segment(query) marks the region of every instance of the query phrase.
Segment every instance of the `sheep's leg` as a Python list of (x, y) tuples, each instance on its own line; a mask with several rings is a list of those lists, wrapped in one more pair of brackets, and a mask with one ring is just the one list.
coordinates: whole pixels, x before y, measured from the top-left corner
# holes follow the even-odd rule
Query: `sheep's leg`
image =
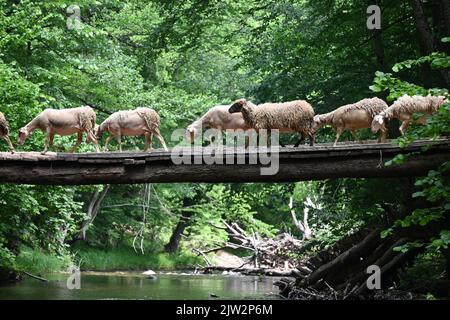
[(384, 126), (382, 129), (381, 127), (381, 132), (379, 137), (378, 139), (378, 143), (385, 143), (386, 141), (387, 130)]
[(337, 146), (338, 141), (344, 129), (342, 128), (338, 128), (336, 131), (336, 138), (333, 146)]
[(305, 137), (302, 132), (301, 134), (300, 132), (300, 138), (294, 146), (294, 147), (298, 147), (304, 140), (305, 142)]
[(408, 127), (409, 127), (410, 121), (408, 120), (404, 120), (406, 121), (403, 121), (399, 129), (402, 135), (404, 135), (405, 134)]
[(71, 153), (74, 153), (77, 149), (78, 147), (81, 143), (82, 142), (83, 132), (78, 132), (77, 136), (77, 140), (73, 147), (72, 146)]
[(308, 135), (310, 139), (310, 146), (314, 146), (315, 142), (315, 134), (309, 133), (308, 134)]
[(54, 143), (54, 141), (55, 133), (51, 132), (53, 133), (50, 133), (49, 140), (49, 146), (52, 147), (53, 147)]
[(119, 131), (119, 133), (116, 137), (117, 140), (119, 145), (119, 152), (122, 152), (122, 143), (121, 134)]
[(165, 151), (168, 151), (168, 149), (164, 140), (164, 139), (160, 133), (158, 129), (155, 129), (154, 133), (162, 145)]
[(96, 152), (100, 152), (100, 150), (98, 142), (95, 136), (92, 131), (88, 131), (87, 135), (88, 137), (87, 136), (87, 141), (92, 141), (95, 147), (96, 151)]
[(10, 152), (13, 153), (15, 152), (14, 148), (10, 139), (9, 136), (5, 135), (6, 136), (2, 136), (2, 137), (6, 142), (8, 146)]
[(51, 129), (48, 127), (45, 132), (45, 133), (44, 150), (40, 153), (44, 155), (45, 154), (48, 152), (49, 145), (50, 143)]
[(109, 144), (110, 142), (114, 137), (111, 133), (106, 140), (105, 142), (104, 151), (109, 151)]
[(145, 144), (144, 151), (145, 153), (148, 149), (152, 149), (152, 135), (154, 135), (150, 132), (149, 132), (145, 134), (145, 139), (146, 143)]
[(217, 134), (216, 147), (217, 148), (221, 148), (219, 147), (223, 145), (223, 139), (222, 128), (219, 127), (217, 130), (218, 133)]

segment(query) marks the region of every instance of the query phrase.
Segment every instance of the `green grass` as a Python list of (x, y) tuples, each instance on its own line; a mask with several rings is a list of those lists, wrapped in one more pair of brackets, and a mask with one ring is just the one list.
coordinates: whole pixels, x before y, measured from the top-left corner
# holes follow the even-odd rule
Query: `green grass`
[(23, 247), (20, 253), (16, 259), (16, 266), (18, 271), (24, 271), (36, 274), (45, 273), (49, 273), (65, 271), (72, 262), (69, 255), (60, 256), (56, 256), (46, 253), (41, 250), (37, 249), (32, 249), (27, 247)]
[(172, 270), (192, 267), (202, 260), (192, 254), (180, 252), (172, 254), (164, 253), (146, 252), (145, 254), (137, 253), (131, 248), (124, 246), (116, 248), (106, 249), (102, 249), (83, 246), (78, 246), (71, 251), (76, 254), (76, 258), (81, 261), (81, 270), (102, 271), (129, 270), (144, 270), (148, 269), (159, 270)]
[(39, 249), (32, 249), (24, 246), (16, 260), (16, 270), (29, 272), (34, 274), (51, 273), (66, 271), (69, 266), (74, 263), (71, 261), (75, 259), (75, 264), (81, 263), (81, 270), (102, 271), (131, 270), (145, 270), (149, 269), (158, 270), (171, 270), (191, 268), (197, 263), (201, 263), (202, 259), (190, 253), (183, 252), (179, 252), (172, 254), (156, 252), (137, 253), (131, 248), (127, 246), (123, 246), (116, 248), (103, 249), (90, 247), (80, 244), (71, 249), (73, 257), (68, 254), (60, 256), (51, 255)]

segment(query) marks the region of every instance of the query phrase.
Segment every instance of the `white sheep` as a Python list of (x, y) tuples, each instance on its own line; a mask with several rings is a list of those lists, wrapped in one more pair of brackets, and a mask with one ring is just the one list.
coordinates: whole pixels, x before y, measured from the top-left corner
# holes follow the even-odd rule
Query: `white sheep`
[[(335, 147), (339, 139), (344, 130), (347, 129), (352, 133), (353, 137), (361, 142), (361, 140), (357, 138), (356, 130), (367, 128), (370, 128), (373, 118), (389, 106), (382, 100), (378, 98), (370, 98), (368, 99), (364, 99), (355, 103), (342, 106), (333, 111), (326, 114), (316, 115), (313, 121), (313, 131), (315, 132), (320, 128), (327, 124), (331, 125), (336, 132), (336, 138), (334, 144)], [(387, 131), (383, 124), (380, 128), (382, 132), (377, 142), (385, 141)]]
[[(416, 95), (412, 96), (404, 95), (396, 100), (391, 106), (374, 117), (371, 127), (374, 133), (383, 128), (386, 121), (397, 117), (402, 123), (399, 129), (402, 135), (404, 135), (408, 126), (412, 123), (421, 124), (425, 124), (428, 117), (439, 109), (438, 108), (449, 101), (443, 96), (422, 96)], [(424, 114), (416, 118), (412, 115), (416, 113)]]
[[(201, 132), (202, 128), (209, 128), (214, 129), (220, 132), (220, 134), (222, 130), (246, 130), (250, 128), (246, 123), (243, 118), (242, 114), (238, 113), (230, 114), (228, 111), (231, 105), (219, 105), (211, 108), (200, 118), (195, 121), (188, 126), (186, 130), (186, 139), (189, 143), (193, 143), (195, 139)], [(211, 136), (209, 139), (211, 140)]]
[(20, 129), (19, 132), (18, 142), (21, 146), (31, 133), (37, 129), (39, 129), (46, 135), (45, 140), (45, 146), (42, 154), (45, 154), (50, 146), (52, 146), (55, 134), (62, 136), (77, 134), (77, 140), (72, 148), (71, 152), (75, 152), (78, 147), (82, 142), (83, 132), (87, 133), (86, 143), (93, 142), (98, 153), (99, 149), (98, 143), (94, 135), (94, 131), (96, 120), (96, 113), (91, 107), (87, 106), (82, 107), (56, 110), (54, 109), (46, 109), (37, 116), (25, 126)]
[(160, 142), (166, 152), (168, 151), (167, 147), (159, 129), (160, 127), (160, 117), (156, 111), (147, 107), (141, 107), (136, 109), (115, 112), (106, 119), (95, 129), (96, 137), (100, 139), (105, 131), (109, 133), (109, 135), (105, 143), (105, 151), (109, 151), (109, 142), (115, 137), (119, 144), (119, 151), (122, 152), (122, 136), (145, 136), (145, 144), (144, 151), (147, 151), (152, 145), (152, 138), (154, 134)]
[[(269, 130), (276, 129), (283, 133), (298, 132), (302, 137), (309, 137), (311, 147), (314, 143), (314, 133), (312, 130), (312, 123), (314, 115), (314, 111), (311, 105), (307, 102), (303, 100), (299, 100), (282, 103), (268, 103), (256, 105), (245, 99), (239, 99), (233, 103), (229, 109), (229, 113), (236, 113), (241, 112), (245, 121), (249, 126), (257, 131), (261, 129), (265, 129)], [(301, 140), (295, 145), (298, 146)]]

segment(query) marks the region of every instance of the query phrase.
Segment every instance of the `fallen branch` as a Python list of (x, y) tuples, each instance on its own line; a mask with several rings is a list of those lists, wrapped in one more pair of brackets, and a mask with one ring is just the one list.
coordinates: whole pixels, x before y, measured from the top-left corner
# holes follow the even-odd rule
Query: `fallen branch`
[(38, 276), (32, 274), (24, 271), (23, 273), (28, 276), (32, 278), (36, 279), (43, 282), (49, 282), (49, 280)]

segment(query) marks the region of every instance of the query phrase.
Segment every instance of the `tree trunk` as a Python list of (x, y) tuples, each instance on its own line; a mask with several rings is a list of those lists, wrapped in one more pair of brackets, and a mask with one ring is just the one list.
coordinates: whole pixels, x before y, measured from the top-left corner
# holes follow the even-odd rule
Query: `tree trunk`
[(450, 36), (450, 1), (448, 0), (441, 0), (442, 8), (442, 14), (444, 22), (444, 28), (446, 36)]
[(195, 204), (195, 199), (187, 197), (183, 198), (183, 208), (180, 219), (175, 228), (168, 243), (164, 247), (165, 252), (172, 253), (178, 250), (182, 235), (186, 227), (188, 222), (192, 215), (192, 212), (184, 209), (188, 207)]
[(81, 227), (77, 235), (71, 240), (67, 243), (70, 245), (74, 243), (79, 240), (86, 240), (86, 232), (89, 227), (95, 219), (100, 209), (102, 201), (103, 201), (108, 191), (109, 191), (110, 186), (109, 184), (104, 186), (102, 191), (96, 190), (90, 201), (87, 212), (88, 218), (83, 222)]
[[(416, 26), (424, 53), (428, 55), (438, 50), (439, 46), (438, 42), (435, 36), (433, 35), (432, 30), (428, 22), (425, 14), (423, 5), (421, 0), (410, 0), (410, 3), (413, 10), (413, 14), (415, 21)], [(450, 88), (450, 74), (448, 70), (440, 70), (440, 73), (445, 82), (446, 86)]]
[[(384, 46), (382, 36), (382, 29), (374, 29), (372, 30), (373, 34), (373, 38), (374, 52), (381, 71), (386, 71), (387, 67), (386, 63), (385, 58)], [(380, 1), (378, 0), (372, 1), (374, 0), (369, 0), (369, 5), (375, 4), (376, 5), (380, 6)]]

